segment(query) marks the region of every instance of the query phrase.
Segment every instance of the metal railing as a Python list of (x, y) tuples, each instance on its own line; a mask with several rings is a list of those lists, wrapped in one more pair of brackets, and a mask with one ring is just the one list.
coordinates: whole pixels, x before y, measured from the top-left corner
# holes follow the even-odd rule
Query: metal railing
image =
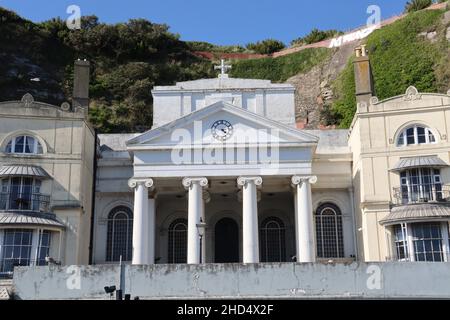
[(5, 193), (0, 193), (0, 210), (11, 211), (25, 211), (48, 212), (49, 210), (50, 200), (50, 196), (38, 193), (26, 194), (20, 195), (13, 195), (7, 192)]
[(23, 266), (43, 266), (49, 264), (44, 260), (46, 259), (35, 260), (24, 258), (9, 258), (1, 260), (0, 261), (0, 279), (5, 279), (12, 278), (13, 276), (14, 267)]
[(450, 202), (450, 185), (443, 185), (439, 183), (435, 183), (433, 184), (422, 184), (410, 186), (394, 187), (393, 190), (393, 195), (394, 203), (397, 205), (416, 204), (420, 203), (437, 202)]

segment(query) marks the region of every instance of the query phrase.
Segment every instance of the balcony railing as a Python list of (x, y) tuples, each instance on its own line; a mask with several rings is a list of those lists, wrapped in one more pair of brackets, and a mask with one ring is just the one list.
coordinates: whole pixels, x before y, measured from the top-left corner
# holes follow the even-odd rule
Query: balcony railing
[(439, 183), (433, 184), (422, 184), (418, 185), (397, 187), (393, 188), (393, 193), (394, 203), (397, 205), (416, 204), (420, 203), (437, 202), (450, 202), (450, 185), (443, 185)]
[(26, 211), (45, 212), (49, 212), (50, 196), (38, 193), (26, 194), (19, 196), (15, 196), (10, 193), (0, 193), (0, 210), (11, 211)]

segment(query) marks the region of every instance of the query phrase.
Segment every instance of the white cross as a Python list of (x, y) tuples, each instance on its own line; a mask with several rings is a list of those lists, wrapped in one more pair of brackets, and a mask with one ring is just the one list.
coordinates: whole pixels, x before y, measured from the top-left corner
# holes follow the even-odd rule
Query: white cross
[(219, 76), (219, 77), (225, 75), (226, 75), (227, 70), (232, 68), (232, 66), (231, 65), (227, 65), (225, 64), (225, 60), (223, 59), (221, 59), (221, 64), (218, 66), (214, 66), (214, 69), (217, 70), (217, 69), (221, 70), (221, 72)]

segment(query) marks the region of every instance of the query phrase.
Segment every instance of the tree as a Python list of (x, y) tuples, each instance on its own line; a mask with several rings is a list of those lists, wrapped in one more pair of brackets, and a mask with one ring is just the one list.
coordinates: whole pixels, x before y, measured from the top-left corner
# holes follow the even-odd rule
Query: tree
[(255, 42), (257, 43), (251, 43), (247, 44), (246, 48), (260, 54), (270, 54), (281, 50), (285, 48), (285, 44), (283, 42), (273, 39), (266, 39), (266, 40)]
[(408, 13), (418, 11), (426, 8), (430, 6), (434, 2), (431, 0), (411, 0), (407, 2), (405, 6), (405, 12)]

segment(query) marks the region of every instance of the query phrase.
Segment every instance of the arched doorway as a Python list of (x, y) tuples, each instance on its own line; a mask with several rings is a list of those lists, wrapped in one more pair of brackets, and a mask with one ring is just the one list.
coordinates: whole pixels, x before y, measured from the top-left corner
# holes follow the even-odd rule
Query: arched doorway
[(216, 223), (215, 228), (215, 263), (230, 263), (239, 262), (239, 229), (237, 224), (234, 219), (228, 218), (223, 218)]

